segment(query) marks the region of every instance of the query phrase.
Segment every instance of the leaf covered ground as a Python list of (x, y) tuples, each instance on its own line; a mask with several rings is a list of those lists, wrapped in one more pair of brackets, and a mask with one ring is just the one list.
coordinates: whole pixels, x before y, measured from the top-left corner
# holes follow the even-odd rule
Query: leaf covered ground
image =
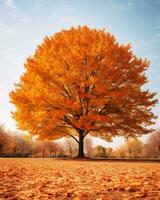
[(6, 199), (15, 200), (21, 200), (25, 199), (30, 200), (44, 200), (48, 199), (69, 200), (71, 199), (76, 200), (84, 199), (95, 200), (116, 200), (125, 199), (123, 200), (132, 199), (140, 199), (156, 200), (160, 199), (160, 163), (115, 162), (102, 162), (67, 160), (25, 158), (0, 158), (0, 200)]

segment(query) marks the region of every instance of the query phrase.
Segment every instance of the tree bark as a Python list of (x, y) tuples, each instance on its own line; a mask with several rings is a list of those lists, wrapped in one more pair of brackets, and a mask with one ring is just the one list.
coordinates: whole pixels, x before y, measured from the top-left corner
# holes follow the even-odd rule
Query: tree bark
[(0, 156), (2, 156), (2, 145), (0, 145)]
[(16, 147), (14, 147), (13, 150), (13, 155), (15, 158), (16, 152)]
[(84, 134), (83, 136), (84, 131), (81, 131), (79, 134), (79, 144), (78, 142), (79, 145), (78, 158), (84, 158)]
[(43, 150), (42, 155), (43, 153), (43, 159), (45, 156), (45, 150)]
[(21, 157), (23, 157), (23, 151), (24, 151), (22, 147), (21, 153)]

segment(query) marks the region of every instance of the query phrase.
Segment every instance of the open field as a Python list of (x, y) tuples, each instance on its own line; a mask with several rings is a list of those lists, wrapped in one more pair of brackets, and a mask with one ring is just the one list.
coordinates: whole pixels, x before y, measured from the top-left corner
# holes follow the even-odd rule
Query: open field
[(160, 163), (118, 162), (100, 162), (65, 160), (26, 158), (0, 158), (0, 200), (6, 199), (19, 200), (26, 199), (30, 200), (39, 199), (43, 200), (48, 199), (64, 199), (76, 199), (74, 200), (83, 199), (81, 200), (89, 199), (106, 200), (115, 199), (151, 199), (156, 200), (160, 199)]

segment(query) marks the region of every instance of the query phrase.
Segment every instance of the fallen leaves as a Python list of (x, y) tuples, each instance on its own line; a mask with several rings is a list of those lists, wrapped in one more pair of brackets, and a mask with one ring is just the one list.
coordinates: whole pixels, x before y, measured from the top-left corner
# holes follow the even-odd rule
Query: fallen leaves
[(83, 162), (74, 160), (70, 161), (65, 160), (45, 159), (8, 159), (2, 158), (0, 161), (0, 200), (20, 200), (31, 199), (36, 200), (40, 199), (45, 200), (49, 199), (78, 200), (84, 199), (95, 200), (117, 200), (121, 199), (125, 200), (140, 199), (156, 200), (160, 199), (160, 163), (126, 163), (118, 162), (114, 163), (110, 162), (91, 162), (87, 161)]

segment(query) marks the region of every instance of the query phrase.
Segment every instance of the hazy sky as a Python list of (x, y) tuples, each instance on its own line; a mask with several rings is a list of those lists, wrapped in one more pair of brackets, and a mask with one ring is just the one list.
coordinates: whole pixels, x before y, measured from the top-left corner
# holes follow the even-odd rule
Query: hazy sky
[[(145, 86), (149, 89), (158, 93), (157, 98), (160, 98), (160, 86), (159, 82), (160, 78), (160, 0), (80, 0), (4, 0), (0, 0), (0, 123), (4, 123), (8, 129), (16, 130), (15, 122), (11, 117), (10, 111), (13, 110), (13, 106), (9, 102), (8, 94), (11, 89), (14, 88), (14, 83), (17, 82), (20, 76), (23, 72), (23, 64), (28, 56), (33, 54), (36, 45), (40, 44), (46, 35), (51, 35), (58, 31), (74, 26), (83, 25), (88, 25), (89, 27), (104, 28), (115, 36), (120, 43), (131, 43), (135, 54), (143, 58), (148, 58), (151, 62), (150, 68), (147, 72), (149, 83)], [(158, 104), (154, 110), (157, 115), (160, 115), (160, 107)], [(158, 118), (155, 126), (160, 128), (160, 122)]]

